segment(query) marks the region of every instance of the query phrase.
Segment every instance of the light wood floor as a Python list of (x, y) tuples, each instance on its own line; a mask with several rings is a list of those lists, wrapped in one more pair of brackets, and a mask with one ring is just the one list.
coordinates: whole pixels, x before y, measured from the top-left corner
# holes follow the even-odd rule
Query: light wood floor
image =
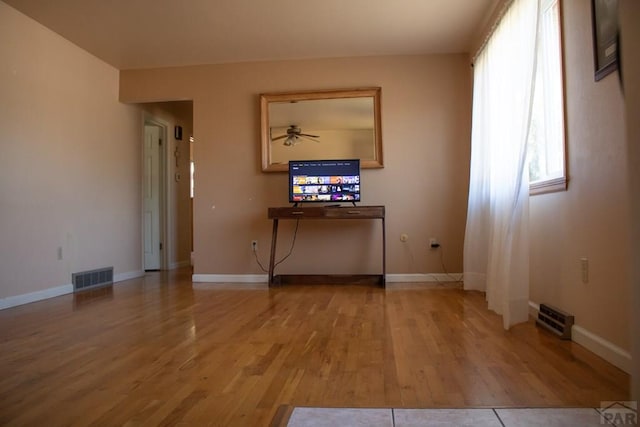
[(391, 285), (386, 289), (362, 286), (291, 286), (272, 290), (245, 285), (192, 288), (189, 270), (176, 273), (151, 273), (147, 277), (117, 284), (110, 290), (76, 296), (70, 295), (0, 311), (0, 425), (32, 426), (91, 425), (182, 425), (267, 426), (283, 406), (410, 408), (556, 406), (598, 407), (601, 401), (628, 400), (629, 376), (576, 344), (559, 340), (529, 323), (503, 331), (500, 318), (486, 310), (483, 294), (444, 287), (431, 288)]

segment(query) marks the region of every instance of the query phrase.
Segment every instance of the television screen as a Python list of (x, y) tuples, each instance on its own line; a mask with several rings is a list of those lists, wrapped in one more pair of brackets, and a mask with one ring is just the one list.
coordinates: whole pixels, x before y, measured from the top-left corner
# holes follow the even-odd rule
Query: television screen
[(349, 160), (319, 160), (289, 161), (289, 199), (290, 203), (309, 202), (360, 202), (360, 162), (358, 158)]

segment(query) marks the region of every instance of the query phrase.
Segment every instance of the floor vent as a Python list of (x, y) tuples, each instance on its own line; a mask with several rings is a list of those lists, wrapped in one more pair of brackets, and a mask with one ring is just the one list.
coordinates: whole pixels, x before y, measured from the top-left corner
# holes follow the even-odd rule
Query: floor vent
[(536, 324), (543, 327), (557, 335), (562, 339), (571, 340), (571, 330), (574, 323), (574, 316), (547, 304), (540, 304), (538, 319), (536, 320)]
[(74, 292), (110, 285), (113, 283), (113, 266), (105, 268), (82, 272), (74, 273), (72, 275), (72, 281)]

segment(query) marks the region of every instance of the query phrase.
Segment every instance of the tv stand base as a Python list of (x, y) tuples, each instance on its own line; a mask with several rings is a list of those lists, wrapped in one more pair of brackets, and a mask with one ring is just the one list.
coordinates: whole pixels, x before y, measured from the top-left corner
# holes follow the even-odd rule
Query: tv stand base
[(331, 285), (353, 284), (360, 285), (375, 285), (383, 287), (385, 286), (384, 276), (375, 274), (364, 274), (360, 275), (356, 274), (332, 275), (297, 275), (292, 274), (288, 275), (275, 275), (271, 284), (271, 286), (289, 285), (318, 285), (322, 284)]

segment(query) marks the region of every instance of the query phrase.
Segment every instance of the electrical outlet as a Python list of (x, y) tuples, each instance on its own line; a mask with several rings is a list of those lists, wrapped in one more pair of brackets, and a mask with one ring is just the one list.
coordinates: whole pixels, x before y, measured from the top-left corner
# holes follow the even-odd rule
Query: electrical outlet
[(589, 262), (588, 258), (584, 257), (580, 259), (581, 266), (581, 270), (582, 282), (586, 285), (589, 281)]
[(251, 243), (251, 247), (253, 252), (256, 252), (258, 249), (258, 241), (256, 240), (252, 240)]

